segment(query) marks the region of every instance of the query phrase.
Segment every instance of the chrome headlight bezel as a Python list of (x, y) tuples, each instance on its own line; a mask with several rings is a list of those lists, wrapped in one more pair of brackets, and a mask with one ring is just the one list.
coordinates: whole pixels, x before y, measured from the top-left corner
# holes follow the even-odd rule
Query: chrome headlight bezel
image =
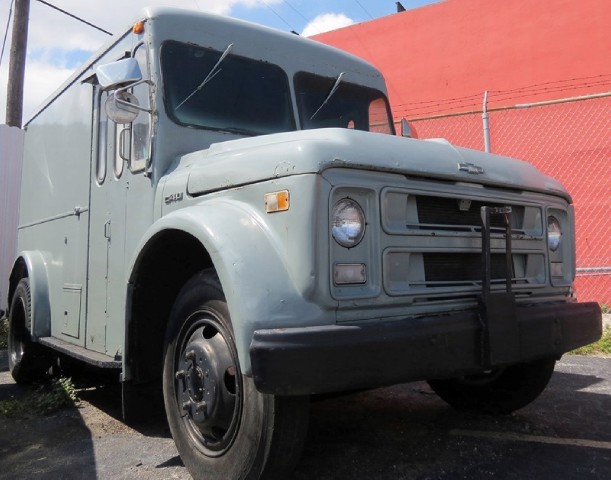
[(548, 249), (552, 252), (556, 252), (560, 247), (562, 239), (562, 229), (560, 221), (553, 215), (548, 215), (547, 235), (547, 239)]
[(336, 202), (331, 211), (330, 225), (333, 238), (339, 245), (345, 248), (354, 248), (361, 242), (364, 236), (366, 227), (365, 215), (363, 210), (359, 203), (349, 197), (345, 197)]

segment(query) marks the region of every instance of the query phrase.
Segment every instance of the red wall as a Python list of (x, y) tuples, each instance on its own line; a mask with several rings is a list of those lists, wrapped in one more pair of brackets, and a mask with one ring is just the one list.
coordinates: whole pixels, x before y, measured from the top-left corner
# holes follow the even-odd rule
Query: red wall
[[(442, 2), (319, 35), (315, 39), (341, 48), (367, 60), (379, 68), (385, 75), (395, 118), (481, 109), (483, 91), (491, 90), (489, 108), (502, 106), (611, 91), (611, 0), (447, 0)], [(536, 85), (536, 91), (510, 92)]]

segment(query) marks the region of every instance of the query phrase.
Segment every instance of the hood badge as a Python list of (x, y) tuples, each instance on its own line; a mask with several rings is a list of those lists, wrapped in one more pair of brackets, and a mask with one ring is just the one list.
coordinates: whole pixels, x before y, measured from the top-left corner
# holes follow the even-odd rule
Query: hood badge
[(476, 175), (485, 173), (484, 169), (481, 167), (472, 163), (464, 162), (460, 162), (462, 163), (458, 163), (458, 170), (461, 171), (467, 172), (467, 173)]
[(165, 199), (165, 204), (169, 205), (170, 204), (174, 202), (178, 202), (183, 200), (183, 194), (184, 193), (180, 192), (179, 193), (175, 193), (165, 196), (164, 201)]

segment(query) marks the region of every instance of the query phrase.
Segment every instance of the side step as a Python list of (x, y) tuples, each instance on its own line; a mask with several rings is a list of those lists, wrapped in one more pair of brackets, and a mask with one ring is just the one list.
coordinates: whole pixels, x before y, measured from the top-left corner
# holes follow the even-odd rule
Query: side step
[(122, 361), (98, 352), (91, 351), (84, 348), (64, 341), (54, 337), (40, 337), (37, 342), (59, 352), (100, 368), (111, 369), (122, 369)]

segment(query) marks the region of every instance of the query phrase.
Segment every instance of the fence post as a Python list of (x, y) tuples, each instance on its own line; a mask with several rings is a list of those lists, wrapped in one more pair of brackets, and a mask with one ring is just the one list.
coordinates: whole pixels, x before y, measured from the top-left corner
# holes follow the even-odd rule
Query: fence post
[(484, 148), (485, 152), (490, 153), (491, 149), (490, 148), (490, 135), (489, 120), (489, 116), (487, 108), (488, 97), (488, 93), (487, 89), (484, 94), (482, 113), (483, 128), (484, 144)]

